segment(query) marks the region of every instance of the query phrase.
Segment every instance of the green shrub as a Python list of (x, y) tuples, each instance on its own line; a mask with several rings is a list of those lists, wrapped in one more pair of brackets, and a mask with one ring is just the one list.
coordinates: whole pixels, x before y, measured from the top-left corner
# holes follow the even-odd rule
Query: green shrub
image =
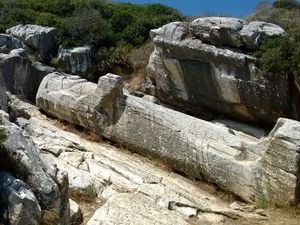
[(289, 9), (300, 8), (300, 3), (299, 3), (295, 0), (276, 0), (275, 2), (274, 0), (273, 6), (274, 8), (278, 8)]
[(268, 39), (264, 41), (259, 50), (254, 54), (260, 59), (261, 63), (261, 71), (264, 76), (270, 78), (278, 78), (283, 76), (292, 75), (296, 77), (300, 77), (300, 33), (289, 36)]
[(128, 55), (132, 48), (137, 48), (144, 44), (149, 38), (149, 30), (157, 28), (169, 22), (177, 20), (182, 20), (181, 14), (175, 9), (160, 4), (138, 5), (126, 3), (111, 3), (111, 1), (101, 0), (4, 0), (0, 0), (0, 32), (5, 32), (6, 29), (19, 24), (36, 24), (46, 26), (52, 26), (58, 28), (59, 34), (57, 39), (58, 45), (71, 46), (78, 46), (86, 44), (91, 44), (95, 46), (97, 50), (101, 49), (102, 53), (98, 50), (97, 62), (100, 72), (108, 70), (110, 66), (119, 65), (125, 65), (128, 61)]
[(288, 33), (285, 37), (270, 38), (264, 41), (258, 51), (256, 51), (254, 55), (260, 59), (260, 68), (262, 76), (272, 79), (278, 79), (284, 76), (289, 76), (300, 77), (300, 6), (299, 2), (292, 0), (278, 0), (273, 3), (273, 7), (260, 7), (247, 19), (248, 21), (255, 20), (259, 20), (277, 24), (285, 29)]
[(122, 67), (126, 66), (130, 67), (130, 55), (132, 48), (132, 46), (128, 45), (126, 42), (122, 41), (118, 43), (116, 47), (104, 48), (100, 48), (97, 53), (96, 60), (96, 64), (99, 75), (103, 75), (111, 69), (117, 66), (121, 66)]
[(264, 7), (262, 8), (258, 7), (256, 11), (250, 16), (245, 20), (252, 21), (263, 21), (276, 24), (282, 27), (289, 33), (294, 33), (300, 30), (300, 8), (292, 8), (290, 9), (286, 8)]

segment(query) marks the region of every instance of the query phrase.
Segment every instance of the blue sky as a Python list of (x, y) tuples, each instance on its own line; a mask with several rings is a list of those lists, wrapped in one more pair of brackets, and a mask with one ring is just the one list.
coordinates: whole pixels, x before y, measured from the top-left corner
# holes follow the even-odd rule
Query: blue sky
[(144, 4), (147, 3), (159, 3), (167, 5), (178, 9), (185, 15), (200, 15), (204, 13), (233, 16), (238, 17), (243, 17), (251, 14), (256, 6), (262, 0), (119, 0), (119, 2), (127, 2)]

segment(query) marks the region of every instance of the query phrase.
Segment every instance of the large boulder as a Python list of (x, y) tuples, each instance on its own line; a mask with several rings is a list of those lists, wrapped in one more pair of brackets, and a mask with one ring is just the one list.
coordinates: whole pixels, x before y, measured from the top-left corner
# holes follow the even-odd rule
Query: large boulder
[(57, 29), (56, 29), (52, 27), (47, 27), (36, 25), (26, 24), (28, 25), (20, 25), (22, 24), (15, 26), (6, 30), (6, 33), (18, 38), (23, 41), (26, 45), (34, 51), (38, 52), (39, 55), (41, 60), (45, 61), (49, 61), (51, 58), (55, 56), (57, 52), (57, 48), (55, 40), (55, 36), (57, 35)]
[(34, 101), (39, 86), (43, 78), (48, 74), (54, 72), (54, 68), (49, 67), (42, 64), (38, 62), (33, 63), (28, 57), (26, 53), (26, 50), (22, 49), (16, 49), (11, 51), (7, 54), (0, 54), (0, 73), (2, 82), (0, 80), (0, 83), (4, 83), (4, 84), (0, 86), (5, 86), (8, 91), (15, 94), (22, 95), (28, 98), (29, 100)]
[[(257, 66), (258, 61), (250, 55), (241, 52), (240, 47), (245, 48), (256, 45), (266, 36), (283, 35), (284, 31), (275, 25), (255, 22), (248, 24), (238, 19), (228, 18), (200, 18), (191, 23), (192, 34), (187, 23), (175, 22), (150, 32), (155, 45), (155, 49), (150, 58), (148, 69), (148, 75), (156, 86), (156, 95), (160, 101), (179, 107), (183, 110), (198, 114), (205, 112), (215, 112), (225, 114), (238, 119), (267, 124), (274, 124), (279, 117), (298, 118), (300, 114), (292, 109), (293, 97), (290, 82), (287, 76), (271, 80), (265, 79), (259, 74)], [(244, 40), (250, 43), (244, 47)], [(219, 48), (211, 43), (221, 45)]]
[(37, 96), (36, 102), (39, 107), (51, 115), (70, 122), (93, 130), (107, 138), (141, 154), (154, 156), (168, 161), (173, 168), (194, 177), (212, 182), (250, 202), (259, 201), (275, 203), (277, 205), (287, 205), (297, 200), (299, 190), (297, 182), (299, 178), (298, 167), (300, 142), (297, 138), (300, 134), (300, 122), (281, 118), (269, 136), (260, 140), (253, 137), (241, 136), (230, 129), (180, 113), (140, 98), (123, 94), (121, 77), (109, 74), (100, 78), (98, 85), (86, 81), (76, 76), (54, 73), (46, 76), (41, 83)]
[(93, 48), (90, 46), (82, 46), (84, 47), (66, 48), (60, 47), (58, 51), (58, 65), (61, 70), (67, 73), (69, 73), (79, 75), (85, 78), (90, 80), (92, 79), (93, 57), (94, 57)]
[(1, 213), (0, 218), (0, 222), (4, 222), (5, 224), (16, 225), (21, 225), (25, 224), (32, 225), (39, 225), (41, 220), (41, 209), (39, 204), (33, 193), (28, 189), (26, 184), (22, 181), (14, 177), (10, 174), (4, 171), (0, 171), (0, 209)]
[(220, 46), (224, 46), (242, 48), (257, 49), (264, 39), (268, 37), (273, 37), (285, 35), (285, 31), (279, 26), (274, 24), (263, 22), (258, 21), (254, 21), (249, 23), (243, 20), (237, 18), (225, 17), (204, 17), (193, 20), (190, 24), (191, 34), (203, 41), (215, 45)]
[(199, 18), (191, 22), (190, 26), (191, 30), (194, 35), (202, 40), (215, 45), (225, 45), (237, 47), (241, 47), (243, 44), (240, 38), (239, 32), (242, 30), (243, 26), (246, 22), (240, 19), (235, 18), (221, 17), (202, 17), (204, 18)]
[(260, 45), (263, 41), (264, 40), (269, 37), (276, 37), (281, 36), (285, 34), (285, 32), (280, 26), (270, 23), (263, 22), (259, 21), (253, 21), (248, 24), (244, 25), (244, 26), (240, 33), (243, 41), (246, 46), (251, 49), (258, 49)]
[(17, 126), (8, 121), (5, 116), (2, 116), (2, 124), (0, 125), (0, 129), (8, 136), (1, 146), (0, 155), (0, 168), (5, 171), (8, 171), (15, 176), (21, 179), (26, 183), (37, 199), (43, 211), (51, 214), (59, 222), (55, 224), (65, 225), (69, 223), (69, 210), (68, 187), (68, 177), (65, 172), (56, 168), (52, 165), (43, 163), (40, 157), (40, 151), (35, 146), (35, 145), (26, 132), (25, 133)]

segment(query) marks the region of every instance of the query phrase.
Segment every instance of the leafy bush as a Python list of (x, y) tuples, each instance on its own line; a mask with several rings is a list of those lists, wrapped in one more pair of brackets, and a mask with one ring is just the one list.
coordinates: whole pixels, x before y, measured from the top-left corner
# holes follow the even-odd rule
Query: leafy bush
[[(300, 30), (300, 9), (299, 7), (295, 8), (290, 8), (292, 9), (286, 8), (264, 7), (262, 8), (258, 7), (256, 11), (249, 17), (246, 19), (249, 21), (255, 21), (253, 20), (263, 21), (276, 24), (284, 28), (288, 33), (292, 33), (296, 32)], [(300, 3), (296, 3), (299, 5)]]
[(269, 39), (264, 42), (261, 47), (259, 51), (256, 52), (256, 56), (260, 58), (261, 64), (261, 70), (263, 75), (269, 78), (277, 78), (285, 76), (292, 75), (296, 77), (300, 77), (300, 33), (289, 36)]
[(123, 41), (124, 42), (119, 42), (117, 46), (116, 47), (104, 48), (100, 48), (98, 51), (96, 58), (97, 64), (96, 64), (98, 72), (101, 73), (98, 75), (104, 74), (110, 70), (111, 69), (117, 66), (130, 66), (129, 57), (130, 59), (130, 53), (132, 49), (132, 46), (128, 45), (127, 43)]
[(289, 9), (300, 8), (300, 3), (299, 3), (295, 0), (276, 0), (275, 2), (274, 0), (273, 6), (274, 8), (278, 8)]
[(300, 6), (299, 2), (291, 0), (278, 0), (273, 3), (273, 7), (258, 8), (253, 15), (248, 18), (248, 20), (259, 20), (274, 23), (279, 25), (287, 31), (288, 35), (281, 37), (267, 39), (262, 44), (259, 50), (254, 55), (259, 58), (261, 63), (260, 68), (263, 76), (272, 79), (277, 79), (284, 76), (289, 76), (300, 77)]

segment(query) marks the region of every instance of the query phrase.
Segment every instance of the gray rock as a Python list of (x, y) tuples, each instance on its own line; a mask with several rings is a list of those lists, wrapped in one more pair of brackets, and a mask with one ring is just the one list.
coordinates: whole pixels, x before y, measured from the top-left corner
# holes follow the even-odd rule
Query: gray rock
[(58, 53), (58, 65), (63, 72), (79, 75), (83, 77), (84, 78), (91, 80), (93, 77), (92, 78), (93, 60), (94, 54), (93, 50), (91, 46), (85, 46), (81, 47), (78, 47), (66, 49), (62, 47), (59, 48)]
[(6, 88), (5, 81), (3, 75), (0, 70), (0, 110), (6, 111), (7, 113), (8, 107), (8, 101), (6, 93), (7, 89)]
[(253, 138), (241, 137), (236, 135), (227, 128), (210, 123), (158, 105), (146, 100), (122, 93), (121, 78), (111, 74), (100, 78), (98, 86), (75, 76), (64, 76), (56, 74), (50, 74), (44, 78), (37, 95), (37, 105), (46, 112), (57, 117), (93, 130), (107, 138), (141, 154), (154, 156), (168, 161), (172, 167), (193, 177), (202, 178), (218, 185), (222, 188), (232, 192), (248, 202), (262, 201), (279, 205), (287, 205), (297, 199), (297, 189), (299, 150), (298, 136), (300, 135), (300, 122), (281, 118), (269, 136), (260, 140)]
[(83, 220), (83, 216), (80, 208), (76, 202), (71, 199), (69, 199), (70, 205), (70, 220), (72, 225), (77, 225), (81, 224)]
[(7, 54), (0, 54), (0, 72), (3, 78), (3, 80), (8, 91), (15, 94), (22, 95), (28, 98), (29, 100), (34, 101), (39, 86), (44, 76), (50, 73), (54, 72), (54, 68), (49, 67), (42, 64), (38, 62), (32, 63), (30, 59), (27, 56), (24, 49), (16, 49)]
[(242, 29), (244, 24), (246, 24), (246, 21), (240, 19), (227, 17), (202, 17), (204, 18), (199, 18), (191, 22), (190, 26), (192, 34), (197, 37), (206, 42), (216, 45), (226, 46), (239, 47), (243, 46), (243, 44), (240, 34), (239, 34)]
[(8, 224), (15, 225), (21, 225), (25, 224), (32, 225), (39, 225), (41, 218), (41, 209), (39, 204), (33, 193), (29, 190), (26, 184), (22, 181), (13, 177), (12, 175), (4, 171), (0, 171), (0, 194), (1, 198), (0, 203), (1, 218), (5, 219)]
[(56, 175), (52, 177), (44, 171), (52, 169), (52, 165), (43, 163), (40, 158), (40, 153), (30, 138), (23, 135), (21, 129), (4, 118), (2, 118), (3, 123), (0, 127), (6, 133), (7, 137), (1, 148), (0, 157), (0, 162), (1, 168), (12, 173), (12, 174), (17, 175), (26, 183), (31, 187), (31, 190), (35, 195), (42, 209), (42, 210), (51, 211), (60, 219), (60, 224), (68, 224), (69, 218), (69, 203), (67, 198), (68, 194), (68, 175), (60, 171), (56, 171)]
[[(266, 80), (259, 75), (257, 65), (257, 60), (248, 54), (243, 53), (238, 49), (221, 46), (217, 47), (211, 44), (204, 43), (195, 37), (190, 35), (186, 28), (185, 35), (183, 27), (188, 26), (184, 23), (172, 23), (151, 31), (155, 47), (155, 49), (150, 58), (147, 69), (148, 75), (153, 80), (156, 85), (156, 96), (160, 101), (177, 107), (185, 111), (200, 115), (204, 112), (208, 113), (215, 112), (228, 115), (233, 118), (245, 120), (258, 123), (274, 124), (279, 117), (298, 118), (300, 113), (292, 109), (292, 102), (294, 98), (291, 94), (289, 83), (287, 77), (281, 77), (280, 79)], [(234, 20), (228, 19), (216, 19), (220, 24), (228, 26), (229, 32), (237, 32), (243, 22), (238, 19)], [(209, 23), (209, 18), (201, 18), (196, 21)], [(238, 35), (231, 37), (232, 41), (236, 39), (243, 39), (239, 32)], [(223, 24), (221, 20), (228, 20), (232, 22)], [(223, 39), (223, 35), (219, 34), (221, 39)], [(176, 34), (181, 34), (179, 39)]]
[(20, 25), (22, 24), (15, 26), (6, 30), (6, 33), (18, 38), (24, 42), (25, 44), (33, 50), (38, 52), (41, 59), (41, 60), (45, 61), (49, 61), (50, 59), (56, 55), (57, 47), (55, 41), (55, 37), (57, 34), (57, 29), (56, 29), (52, 27), (45, 27), (37, 25), (29, 25), (31, 24), (24, 25)]
[[(49, 75), (42, 81), (36, 99), (37, 105), (41, 107), (50, 102), (57, 102), (56, 107), (62, 113), (60, 118), (64, 118), (74, 124), (78, 124), (85, 127), (90, 127), (101, 132), (101, 128), (108, 126), (118, 119), (116, 116), (119, 115), (112, 110), (118, 107), (123, 100), (122, 91), (123, 90), (121, 77), (109, 73), (108, 75), (99, 79), (99, 85), (91, 83), (77, 76), (71, 76), (66, 74), (54, 73)], [(67, 89), (69, 89), (62, 96), (58, 97), (55, 92), (61, 90), (61, 85)], [(47, 108), (46, 113), (55, 115), (55, 111), (53, 111), (52, 107)], [(48, 95), (48, 88), (54, 91), (53, 94)], [(100, 122), (103, 126), (94, 123), (93, 120)], [(77, 114), (75, 108), (82, 112), (82, 114)], [(72, 96), (66, 93), (71, 90)], [(69, 105), (65, 105), (66, 102)], [(66, 110), (67, 107), (70, 110)], [(73, 93), (76, 97), (74, 98)]]
[(251, 49), (258, 49), (260, 45), (267, 37), (271, 37), (282, 36), (286, 34), (284, 30), (279, 26), (274, 24), (263, 22), (257, 21), (253, 21), (248, 24), (244, 25), (242, 30), (241, 30), (240, 34), (242, 37), (242, 39), (246, 46)]
[[(239, 48), (257, 49), (264, 39), (268, 37), (280, 36), (285, 35), (285, 31), (279, 26), (271, 23), (262, 22), (258, 21), (253, 21), (249, 23), (243, 20), (237, 18), (225, 17), (203, 17), (195, 20), (190, 23), (190, 28), (192, 35), (207, 43), (219, 46), (225, 46)], [(169, 27), (173, 26), (173, 23), (168, 25)], [(162, 34), (167, 38), (168, 34)]]
[(178, 213), (162, 208), (155, 204), (155, 202), (145, 195), (141, 194), (117, 194), (112, 197), (107, 201), (105, 205), (96, 211), (92, 218), (88, 221), (87, 225), (111, 224), (112, 225), (123, 225), (127, 224), (136, 225), (144, 224), (145, 225), (173, 225), (175, 224), (188, 225), (189, 223), (181, 217)]
[[(30, 135), (36, 144), (47, 146), (50, 140), (38, 138), (40, 134), (39, 130), (44, 130), (49, 129), (50, 132), (45, 132), (45, 135), (53, 132), (58, 136), (71, 140), (75, 143), (80, 142), (82, 146), (90, 152), (83, 152), (84, 162), (88, 164), (89, 172), (85, 171), (80, 168), (75, 168), (77, 165), (68, 164), (70, 160), (66, 157), (57, 158), (49, 154), (42, 154), (42, 160), (51, 160), (50, 164), (56, 164), (58, 168), (64, 168), (69, 174), (69, 178), (71, 194), (77, 191), (88, 194), (98, 195), (102, 201), (108, 199), (118, 193), (141, 193), (147, 195), (158, 205), (169, 210), (176, 211), (184, 218), (193, 215), (206, 212), (211, 214), (220, 215), (224, 215), (228, 220), (247, 219), (254, 218), (258, 223), (258, 220), (266, 220), (267, 217), (255, 214), (253, 209), (250, 214), (249, 211), (242, 212), (239, 208), (237, 210), (229, 208), (229, 204), (215, 197), (208, 192), (201, 189), (201, 185), (197, 185), (189, 180), (177, 174), (171, 172), (160, 167), (154, 166), (152, 161), (148, 160), (135, 154), (134, 155), (103, 143), (91, 142), (79, 136), (52, 125), (53, 121), (39, 116), (34, 113), (32, 118), (27, 121), (26, 130), (31, 127)], [(65, 141), (59, 137), (56, 143), (58, 146), (60, 141), (63, 146)], [(82, 153), (79, 149), (72, 149), (78, 153)], [(101, 191), (97, 192), (97, 187), (101, 187)], [(93, 188), (96, 192), (92, 193)]]
[(25, 48), (25, 46), (23, 42), (16, 38), (6, 34), (0, 34), (0, 48), (7, 47), (5, 48), (9, 51), (14, 49)]

